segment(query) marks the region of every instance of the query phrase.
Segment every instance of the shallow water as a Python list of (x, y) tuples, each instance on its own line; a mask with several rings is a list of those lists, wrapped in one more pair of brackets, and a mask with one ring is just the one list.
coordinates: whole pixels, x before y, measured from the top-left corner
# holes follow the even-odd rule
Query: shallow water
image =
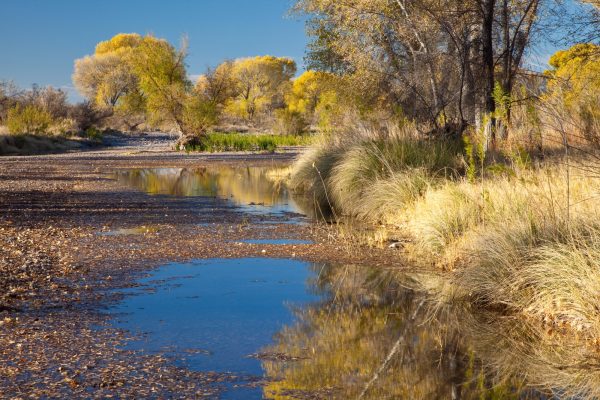
[(159, 231), (159, 226), (140, 226), (133, 228), (118, 228), (113, 230), (97, 232), (99, 236), (119, 236), (138, 235), (150, 233), (155, 233)]
[(291, 196), (284, 179), (289, 172), (289, 168), (273, 167), (248, 167), (213, 166), (198, 168), (154, 168), (126, 170), (117, 173), (116, 177), (120, 182), (152, 195), (165, 195), (183, 197), (216, 197), (228, 200), (245, 212), (258, 215), (301, 214), (306, 213), (297, 201)]
[[(173, 356), (177, 364), (201, 371), (230, 372), (242, 378), (229, 386), (222, 399), (279, 399), (291, 394), (340, 399), (354, 398), (377, 399), (444, 399), (448, 398), (537, 399), (563, 398), (580, 390), (579, 399), (596, 398), (600, 387), (600, 371), (597, 350), (583, 342), (550, 333), (516, 319), (491, 313), (476, 312), (461, 305), (441, 302), (433, 296), (413, 289), (429, 277), (354, 265), (315, 265), (293, 260), (251, 258), (227, 260), (216, 259), (166, 265), (141, 282), (143, 286), (114, 309), (116, 326), (145, 335), (128, 345), (130, 349)], [(254, 377), (265, 377), (266, 386), (256, 388), (243, 386)], [(247, 357), (257, 353), (271, 355), (260, 359)]]
[[(141, 339), (128, 344), (129, 349), (152, 353), (162, 352), (177, 358), (179, 363), (193, 369), (202, 371), (233, 372), (238, 375), (263, 376), (260, 360), (248, 357), (272, 342), (272, 335), (293, 321), (293, 316), (290, 307), (307, 305), (318, 298), (307, 290), (306, 281), (312, 273), (308, 263), (292, 260), (256, 258), (226, 260), (222, 259), (200, 260), (185, 264), (168, 264), (159, 269), (150, 277), (141, 281), (142, 288), (133, 291), (113, 312), (116, 316), (115, 325), (141, 335)], [(242, 398), (261, 398), (261, 389), (244, 389)]]

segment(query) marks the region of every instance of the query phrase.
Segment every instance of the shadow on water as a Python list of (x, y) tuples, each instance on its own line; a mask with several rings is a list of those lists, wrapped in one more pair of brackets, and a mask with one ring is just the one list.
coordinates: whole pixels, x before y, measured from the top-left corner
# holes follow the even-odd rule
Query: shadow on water
[(218, 259), (167, 265), (141, 283), (155, 291), (142, 290), (135, 296), (128, 297), (115, 311), (119, 316), (118, 327), (146, 334), (130, 344), (131, 349), (169, 354), (189, 368), (205, 371), (231, 372), (238, 376), (266, 377), (265, 387), (249, 387), (246, 382), (231, 386), (223, 397), (233, 399), (359, 398), (370, 399), (541, 399), (564, 398), (591, 399), (600, 395), (600, 361), (596, 347), (580, 339), (542, 330), (519, 319), (472, 310), (464, 305), (440, 303), (435, 296), (415, 290), (423, 276), (407, 275), (392, 271), (358, 266), (313, 265), (293, 260), (255, 258), (232, 260)]
[(286, 179), (290, 172), (289, 168), (279, 167), (248, 167), (213, 166), (197, 168), (161, 168), (135, 169), (118, 172), (116, 176), (117, 180), (129, 186), (153, 195), (165, 195), (181, 197), (216, 197), (229, 200), (235, 205), (242, 208), (246, 212), (264, 214), (279, 214), (283, 213), (306, 214), (306, 208), (302, 203), (302, 199), (294, 199), (290, 193), (285, 183)]

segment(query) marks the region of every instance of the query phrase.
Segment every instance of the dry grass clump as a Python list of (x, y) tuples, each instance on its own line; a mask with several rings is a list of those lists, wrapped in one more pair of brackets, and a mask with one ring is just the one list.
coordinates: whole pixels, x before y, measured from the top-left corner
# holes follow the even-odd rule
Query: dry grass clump
[(342, 150), (336, 146), (327, 147), (323, 146), (315, 146), (303, 154), (296, 162), (292, 170), (290, 186), (293, 191), (305, 194), (313, 200), (314, 207), (317, 215), (326, 217), (330, 216), (333, 210), (328, 193), (328, 186), (326, 181), (332, 169), (343, 154)]
[(531, 230), (523, 224), (503, 231), (496, 230), (489, 232), (473, 242), (473, 255), (465, 264), (465, 268), (459, 270), (452, 281), (461, 288), (471, 301), (484, 306), (493, 305), (501, 305), (541, 320), (545, 323), (562, 325), (567, 324), (579, 331), (593, 329), (595, 334), (600, 333), (600, 227), (588, 226), (582, 221), (576, 223), (565, 236), (560, 231), (546, 232), (536, 237), (536, 241), (531, 241)]
[(444, 177), (457, 175), (456, 171), (459, 166), (460, 145), (453, 142), (434, 141), (426, 142), (407, 135), (397, 135), (384, 140), (363, 136), (354, 141), (348, 140), (338, 144), (322, 143), (303, 155), (296, 163), (292, 175), (292, 187), (297, 191), (307, 193), (314, 198), (317, 206), (324, 210), (328, 210), (337, 217), (349, 216), (372, 222), (388, 222), (396, 221), (396, 211), (403, 208), (424, 194), (431, 184), (442, 181)]
[(578, 330), (595, 328), (600, 330), (600, 213), (598, 197), (600, 193), (600, 180), (592, 177), (573, 177), (567, 181), (559, 169), (545, 168), (540, 170), (526, 172), (517, 178), (501, 178), (488, 181), (482, 185), (465, 182), (451, 183), (430, 191), (408, 211), (408, 230), (414, 242), (411, 248), (411, 256), (422, 263), (456, 270), (451, 281), (462, 295), (478, 305), (506, 307), (553, 324), (569, 324)]

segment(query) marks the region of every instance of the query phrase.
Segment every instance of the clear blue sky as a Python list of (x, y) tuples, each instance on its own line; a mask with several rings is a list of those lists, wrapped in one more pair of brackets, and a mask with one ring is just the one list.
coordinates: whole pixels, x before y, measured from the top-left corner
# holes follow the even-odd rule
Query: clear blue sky
[[(121, 32), (151, 33), (177, 45), (184, 34), (189, 38), (188, 72), (192, 75), (200, 74), (209, 66), (214, 66), (226, 59), (267, 54), (292, 57), (302, 70), (302, 61), (307, 40), (304, 31), (304, 22), (297, 17), (289, 17), (288, 12), (293, 0), (0, 0), (0, 80), (12, 80), (21, 87), (29, 87), (34, 83), (64, 88), (68, 91), (72, 100), (80, 99), (72, 87), (71, 78), (74, 59), (93, 53), (96, 44)], [(527, 61), (531, 68), (544, 69), (547, 59), (557, 49), (551, 45), (545, 45), (530, 54)], [(574, 0), (567, 0), (568, 8), (572, 10)]]
[[(288, 11), (292, 4), (290, 0), (70, 0), (0, 0), (0, 75), (0, 79), (12, 80), (21, 87), (28, 87), (35, 83), (70, 89), (74, 59), (93, 53), (96, 42), (108, 39), (119, 32), (151, 33), (178, 45), (182, 35), (188, 35), (189, 42), (188, 72), (193, 75), (202, 73), (207, 66), (213, 66), (226, 59), (265, 54), (290, 57), (296, 60), (301, 69), (307, 39), (304, 33), (304, 23), (297, 17), (289, 17)], [(71, 99), (78, 99), (71, 89)]]

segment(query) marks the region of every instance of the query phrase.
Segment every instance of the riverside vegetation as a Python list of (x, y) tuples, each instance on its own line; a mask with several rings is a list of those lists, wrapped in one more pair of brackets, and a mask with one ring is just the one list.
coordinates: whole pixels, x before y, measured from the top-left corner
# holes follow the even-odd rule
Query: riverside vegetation
[[(464, 12), (451, 13), (426, 0), (417, 4), (372, 1), (337, 4), (333, 1), (301, 0), (296, 9), (309, 15), (309, 30), (314, 39), (309, 48), (309, 60), (319, 68), (333, 70), (347, 82), (345, 95), (337, 91), (339, 111), (349, 121), (348, 92), (354, 90), (353, 122), (329, 126), (319, 143), (297, 160), (291, 178), (292, 188), (314, 199), (316, 212), (336, 223), (342, 237), (385, 243), (404, 249), (401, 257), (414, 266), (441, 271), (442, 280), (425, 280), (421, 287), (434, 293), (441, 303), (458, 299), (474, 306), (538, 321), (546, 326), (579, 332), (595, 340), (600, 337), (600, 182), (599, 178), (600, 106), (600, 47), (592, 42), (598, 40), (598, 2), (585, 6), (590, 20), (580, 19), (582, 36), (572, 36), (581, 41), (551, 57), (549, 70), (539, 73), (523, 67), (522, 53), (538, 44), (532, 32), (554, 22), (540, 12), (557, 6), (549, 2), (529, 1), (499, 4), (493, 1), (471, 1), (456, 7)], [(371, 235), (357, 234), (356, 222), (374, 225)], [(474, 12), (469, 6), (479, 6), (481, 12)]]

